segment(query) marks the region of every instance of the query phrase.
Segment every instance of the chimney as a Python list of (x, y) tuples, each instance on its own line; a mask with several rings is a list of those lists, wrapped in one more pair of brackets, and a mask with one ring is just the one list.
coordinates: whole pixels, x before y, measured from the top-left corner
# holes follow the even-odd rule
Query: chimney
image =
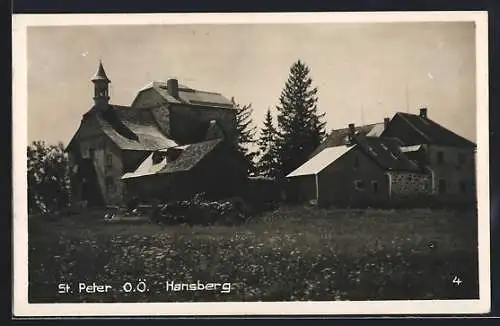
[(355, 126), (353, 123), (349, 123), (351, 124), (348, 124), (348, 134), (346, 138), (345, 145), (349, 146), (353, 145), (353, 143), (355, 132)]
[(349, 123), (351, 124), (348, 124), (349, 131), (349, 135), (352, 136), (355, 134), (355, 124), (353, 123)]
[(427, 118), (427, 108), (420, 108), (420, 117), (425, 118)]
[(169, 94), (175, 98), (178, 98), (179, 94), (179, 90), (178, 81), (177, 79), (168, 79), (167, 82), (167, 90)]
[(384, 117), (384, 130), (386, 130), (390, 122), (390, 118), (386, 117), (385, 119)]

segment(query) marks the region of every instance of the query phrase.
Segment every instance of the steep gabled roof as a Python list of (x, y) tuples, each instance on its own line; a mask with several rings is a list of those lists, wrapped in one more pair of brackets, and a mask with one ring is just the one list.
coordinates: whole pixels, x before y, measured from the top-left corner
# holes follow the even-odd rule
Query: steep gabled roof
[(146, 110), (140, 110), (128, 107), (122, 106), (111, 105), (110, 108), (101, 115), (99, 115), (100, 121), (104, 131), (119, 148), (127, 150), (138, 150), (149, 151), (167, 148), (178, 145), (175, 141), (165, 136), (159, 129), (150, 111)]
[(288, 174), (286, 177), (293, 177), (309, 175), (313, 175), (317, 174), (348, 152), (352, 147), (342, 145), (340, 146), (330, 147), (326, 148), (303, 164), (295, 170)]
[(411, 160), (401, 151), (400, 147), (401, 143), (398, 139), (390, 138), (367, 137), (360, 135), (354, 136), (354, 146), (349, 146), (343, 145), (325, 148), (319, 153), (311, 158), (305, 163), (286, 176), (293, 177), (317, 174), (351, 150), (358, 149), (371, 159), (384, 170), (391, 171), (395, 171), (422, 172), (421, 167), (415, 162)]
[(430, 119), (414, 114), (399, 112), (394, 117), (398, 117), (408, 125), (408, 127), (416, 131), (415, 135), (416, 135), (415, 139), (407, 140), (406, 143), (419, 144), (423, 143), (428, 144), (433, 144), (445, 146), (464, 147), (475, 147), (476, 145), (471, 141), (455, 133), (434, 121)]
[[(347, 145), (347, 140), (349, 132), (349, 128), (342, 128), (340, 129), (333, 129), (323, 142), (313, 152), (310, 156), (311, 157), (316, 155), (326, 148), (344, 145)], [(384, 122), (380, 123), (376, 123), (358, 126), (355, 126), (355, 131), (356, 135), (366, 136), (370, 135), (376, 137), (382, 133), (384, 126)]]
[(128, 179), (146, 176), (156, 174), (165, 174), (188, 171), (195, 167), (199, 162), (217, 147), (222, 141), (222, 138), (208, 141), (175, 147), (177, 149), (181, 150), (180, 154), (174, 161), (168, 161), (166, 154), (160, 162), (154, 163), (153, 156), (154, 158), (155, 153), (150, 154), (140, 165), (134, 172), (124, 174), (121, 179)]
[(81, 137), (85, 137), (90, 132), (102, 132), (114, 143), (121, 149), (126, 150), (152, 151), (177, 146), (178, 144), (164, 135), (159, 129), (151, 113), (147, 110), (139, 110), (128, 107), (116, 105), (109, 105), (105, 111), (99, 111), (94, 108), (90, 109), (83, 117), (78, 129), (67, 148), (68, 150), (74, 143), (74, 141)]

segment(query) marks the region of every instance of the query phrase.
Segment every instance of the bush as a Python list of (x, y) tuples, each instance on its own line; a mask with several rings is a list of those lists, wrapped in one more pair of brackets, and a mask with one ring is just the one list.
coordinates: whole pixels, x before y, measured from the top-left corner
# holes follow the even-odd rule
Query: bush
[(36, 141), (27, 147), (27, 165), (28, 199), (28, 208), (30, 214), (44, 214), (53, 213), (68, 208), (70, 203), (71, 190), (70, 181), (72, 171), (70, 169), (68, 156), (64, 151), (64, 147), (62, 143), (55, 145), (48, 145), (42, 141)]
[(250, 209), (246, 203), (240, 198), (233, 198), (225, 200), (209, 201), (204, 194), (196, 194), (192, 200), (177, 201), (158, 206), (151, 215), (151, 219), (153, 222), (172, 225), (178, 224), (199, 225), (212, 225), (216, 224), (223, 225), (234, 225), (244, 223), (250, 216)]

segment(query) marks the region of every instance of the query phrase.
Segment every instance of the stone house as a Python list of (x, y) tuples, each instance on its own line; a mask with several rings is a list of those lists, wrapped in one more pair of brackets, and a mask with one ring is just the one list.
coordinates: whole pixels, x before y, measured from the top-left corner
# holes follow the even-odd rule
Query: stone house
[(442, 201), (447, 202), (476, 202), (476, 166), (475, 162), (476, 144), (460, 136), (429, 118), (427, 108), (421, 108), (419, 114), (413, 114), (398, 112), (391, 120), (386, 129), (380, 136), (385, 137), (396, 137), (402, 141), (403, 149), (408, 157), (419, 161), (430, 168), (432, 172), (432, 193)]
[(430, 194), (431, 188), (431, 175), (429, 171), (408, 158), (401, 150), (398, 139), (370, 137), (356, 135), (352, 124), (348, 144), (325, 148), (297, 169), (288, 175), (289, 183), (289, 193), (295, 201), (315, 201), (320, 205), (357, 206), (379, 206), (387, 204), (390, 200), (406, 200), (413, 196)]
[(322, 144), (312, 154), (309, 160), (287, 176), (289, 183), (289, 193), (298, 200), (313, 200), (321, 204), (352, 205), (391, 205), (415, 202), (461, 203), (468, 204), (475, 202), (475, 144), (449, 130), (428, 118), (426, 108), (421, 108), (419, 115), (397, 112), (392, 119), (385, 118), (384, 122), (356, 127), (353, 123), (344, 129), (333, 130)]
[[(83, 116), (78, 129), (73, 136), (66, 149), (74, 172), (73, 185), (73, 196), (75, 201), (84, 201), (91, 205), (122, 205), (131, 193), (138, 193), (141, 181), (156, 184), (161, 182), (151, 182), (151, 173), (147, 179), (137, 178), (149, 159), (165, 156), (168, 151), (170, 160), (158, 175), (163, 175), (166, 170), (171, 174), (185, 174), (191, 171), (203, 171), (207, 156), (217, 161), (213, 156), (222, 155), (230, 155), (234, 157), (231, 166), (226, 168), (228, 175), (240, 175), (239, 161), (231, 146), (236, 138), (236, 111), (232, 101), (218, 93), (196, 90), (180, 84), (175, 78), (164, 82), (154, 82), (140, 90), (130, 106), (115, 105), (110, 103), (109, 87), (110, 81), (100, 61), (97, 73), (92, 79), (94, 86), (94, 104)], [(170, 152), (176, 153), (176, 158), (172, 162)], [(226, 176), (223, 171), (216, 175), (221, 178)], [(171, 164), (190, 168), (173, 168)], [(218, 146), (206, 146), (207, 142), (213, 144)]]

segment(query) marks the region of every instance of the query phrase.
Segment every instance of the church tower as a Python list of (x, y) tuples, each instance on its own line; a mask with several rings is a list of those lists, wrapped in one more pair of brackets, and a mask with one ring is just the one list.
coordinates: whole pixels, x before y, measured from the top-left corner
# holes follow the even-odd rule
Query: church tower
[(109, 96), (109, 83), (111, 83), (106, 74), (101, 61), (99, 61), (99, 66), (97, 71), (93, 78), (91, 79), (94, 84), (94, 97), (93, 97), (96, 109), (106, 109), (108, 106), (110, 97)]

